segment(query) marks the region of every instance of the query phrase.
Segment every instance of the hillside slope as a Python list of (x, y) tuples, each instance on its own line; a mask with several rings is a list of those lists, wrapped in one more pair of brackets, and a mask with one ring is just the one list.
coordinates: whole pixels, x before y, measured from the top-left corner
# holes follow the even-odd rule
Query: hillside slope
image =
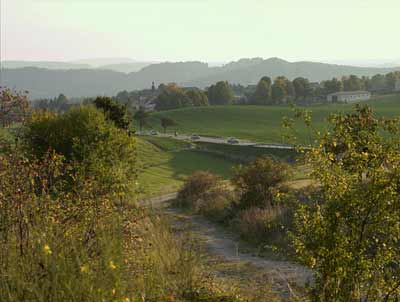
[[(195, 133), (200, 135), (204, 135), (229, 137), (231, 136), (256, 142), (271, 143), (286, 143), (283, 139), (282, 119), (286, 116), (293, 116), (292, 108), (285, 106), (231, 106), (215, 106), (187, 108), (156, 113), (152, 115), (151, 123), (151, 127), (161, 131), (159, 123), (160, 117), (166, 116), (175, 120), (178, 125), (176, 129), (178, 133), (187, 134)], [(379, 116), (400, 116), (400, 95), (394, 95), (373, 99), (365, 103), (370, 105)], [(316, 127), (323, 128), (326, 124), (325, 118), (331, 113), (351, 111), (355, 104), (332, 104), (306, 107), (313, 112), (313, 123)], [(309, 140), (311, 134), (301, 122), (296, 125), (297, 136), (305, 142)]]

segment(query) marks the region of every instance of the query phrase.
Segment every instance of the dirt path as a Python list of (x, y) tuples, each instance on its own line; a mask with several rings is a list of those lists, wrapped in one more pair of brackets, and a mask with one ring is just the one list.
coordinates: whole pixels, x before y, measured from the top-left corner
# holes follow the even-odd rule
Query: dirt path
[(204, 244), (210, 254), (220, 258), (221, 260), (230, 262), (241, 267), (247, 266), (256, 269), (266, 275), (274, 293), (284, 297), (296, 295), (297, 289), (303, 287), (308, 282), (312, 280), (311, 272), (305, 268), (297, 264), (288, 261), (272, 260), (260, 257), (245, 251), (246, 247), (239, 239), (238, 237), (219, 226), (197, 215), (192, 215), (173, 208), (167, 208), (166, 204), (177, 196), (175, 192), (167, 195), (151, 199), (146, 203), (159, 208), (171, 218), (171, 221), (175, 227), (189, 231), (196, 235)]

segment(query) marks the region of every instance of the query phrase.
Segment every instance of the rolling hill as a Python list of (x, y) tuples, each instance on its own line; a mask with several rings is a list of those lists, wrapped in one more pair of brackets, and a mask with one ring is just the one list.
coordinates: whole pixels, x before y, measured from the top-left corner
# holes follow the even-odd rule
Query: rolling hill
[[(188, 108), (154, 113), (149, 124), (154, 129), (161, 131), (160, 120), (161, 117), (168, 117), (173, 119), (179, 124), (176, 128), (177, 132), (187, 134), (195, 133), (201, 135), (230, 137), (231, 136), (250, 141), (266, 143), (288, 143), (282, 139), (282, 119), (286, 116), (293, 116), (292, 110), (287, 106), (234, 106), (219, 106), (197, 107)], [(384, 116), (389, 117), (396, 116), (400, 116), (400, 95), (394, 95), (374, 99), (364, 103), (371, 106), (378, 116)], [(352, 110), (354, 104), (331, 104), (306, 107), (313, 112), (313, 124), (318, 128), (324, 128), (326, 125), (326, 118), (329, 114), (337, 112), (346, 112)], [(296, 125), (297, 137), (306, 143), (311, 137), (311, 134), (301, 122)]]
[[(290, 62), (276, 58), (265, 59), (256, 58), (252, 59), (243, 59), (218, 67), (211, 67), (201, 62), (191, 62), (161, 63), (149, 65), (136, 72), (125, 73), (102, 69), (71, 69), (67, 70), (25, 67), (26, 68), (2, 69), (1, 74), (2, 81), (0, 85), (29, 91), (32, 99), (47, 97), (53, 97), (62, 92), (69, 97), (78, 97), (102, 95), (113, 95), (122, 90), (133, 90), (151, 87), (153, 80), (157, 84), (174, 82), (184, 86), (204, 88), (220, 80), (226, 80), (234, 84), (255, 84), (263, 76), (277, 77), (282, 75), (292, 79), (299, 76), (307, 77), (312, 81), (320, 81), (336, 77), (353, 74), (360, 76), (371, 76), (379, 73), (384, 74), (396, 70), (400, 70), (400, 68), (371, 68), (308, 62)], [(122, 63), (118, 68), (124, 68)]]

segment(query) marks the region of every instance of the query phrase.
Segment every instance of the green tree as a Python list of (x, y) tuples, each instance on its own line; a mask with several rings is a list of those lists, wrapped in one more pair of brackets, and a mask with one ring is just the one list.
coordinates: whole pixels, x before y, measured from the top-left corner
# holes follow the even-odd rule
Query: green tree
[(252, 97), (252, 103), (257, 104), (266, 104), (270, 103), (271, 99), (271, 79), (268, 77), (264, 77), (262, 78), (261, 78), (256, 87), (256, 91), (254, 93)]
[(61, 115), (49, 112), (35, 112), (24, 128), (23, 142), (28, 154), (39, 159), (45, 157), (49, 150), (53, 151), (64, 157), (65, 161), (71, 163), (79, 163), (79, 173), (94, 178), (103, 192), (112, 192), (123, 187), (128, 192), (134, 188), (132, 183), (136, 176), (135, 167), (135, 140), (124, 130), (116, 127), (112, 121), (107, 120), (103, 113), (92, 106), (84, 106), (73, 108)]
[(294, 79), (293, 82), (294, 91), (296, 100), (304, 100), (311, 96), (312, 94), (312, 90), (309, 83), (308, 79), (300, 77)]
[(353, 91), (364, 90), (365, 88), (364, 82), (358, 77), (354, 75), (350, 75), (349, 77), (343, 77), (342, 79), (343, 87), (344, 91)]
[(128, 129), (130, 124), (130, 119), (128, 114), (127, 107), (118, 103), (112, 99), (108, 97), (98, 97), (93, 101), (94, 105), (104, 113), (107, 119), (113, 121), (116, 126), (122, 129)]
[(166, 133), (168, 127), (172, 127), (177, 125), (176, 121), (171, 118), (166, 117), (162, 117), (160, 121), (161, 121), (161, 125), (164, 130), (164, 133)]
[(279, 77), (275, 79), (273, 84), (272, 87), (272, 99), (274, 103), (278, 104), (283, 102), (288, 94), (287, 91), (287, 85), (286, 78), (282, 77)]
[(323, 81), (322, 83), (324, 94), (327, 95), (333, 93), (339, 92), (343, 90), (343, 85), (342, 81), (338, 80), (337, 78), (333, 78), (332, 80)]
[(307, 162), (312, 168), (311, 175), (319, 186), (319, 194), (307, 204), (302, 204), (295, 216), (294, 246), (300, 260), (314, 270), (315, 279), (310, 292), (310, 301), (327, 302), (354, 302), (359, 301), (370, 302), (397, 302), (400, 298), (400, 186), (400, 130), (399, 119), (376, 119), (370, 108), (357, 105), (355, 112), (347, 115), (333, 115), (330, 119), (330, 127), (320, 136), (316, 145), (310, 147), (306, 154)]
[(370, 90), (375, 91), (384, 91), (387, 87), (386, 78), (384, 75), (378, 74), (372, 77), (370, 81)]
[(190, 100), (183, 89), (172, 83), (162, 87), (162, 90), (160, 94), (157, 98), (155, 102), (155, 109), (159, 111), (175, 109), (183, 107), (191, 106)]
[(234, 99), (232, 90), (229, 85), (228, 82), (224, 81), (220, 81), (213, 85), (208, 88), (208, 98), (211, 105), (223, 105), (232, 103), (233, 99)]
[(396, 82), (400, 80), (400, 73), (398, 70), (397, 72), (393, 72), (386, 74), (385, 79), (386, 83), (386, 87), (391, 91), (392, 91), (396, 88), (395, 87)]
[(148, 124), (148, 120), (150, 116), (151, 115), (142, 108), (141, 108), (137, 111), (136, 111), (133, 117), (138, 123), (139, 125), (139, 130), (142, 131), (143, 127), (147, 126)]
[(202, 91), (198, 89), (194, 89), (186, 91), (186, 95), (189, 99), (192, 106), (208, 106), (209, 104), (207, 94)]

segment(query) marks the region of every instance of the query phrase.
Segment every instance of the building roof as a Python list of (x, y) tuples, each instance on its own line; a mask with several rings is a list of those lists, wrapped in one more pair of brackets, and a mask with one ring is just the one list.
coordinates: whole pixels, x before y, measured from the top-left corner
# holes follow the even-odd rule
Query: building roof
[(338, 92), (330, 94), (328, 95), (330, 96), (334, 96), (351, 95), (368, 94), (370, 94), (370, 92), (366, 91), (344, 91), (342, 92)]

